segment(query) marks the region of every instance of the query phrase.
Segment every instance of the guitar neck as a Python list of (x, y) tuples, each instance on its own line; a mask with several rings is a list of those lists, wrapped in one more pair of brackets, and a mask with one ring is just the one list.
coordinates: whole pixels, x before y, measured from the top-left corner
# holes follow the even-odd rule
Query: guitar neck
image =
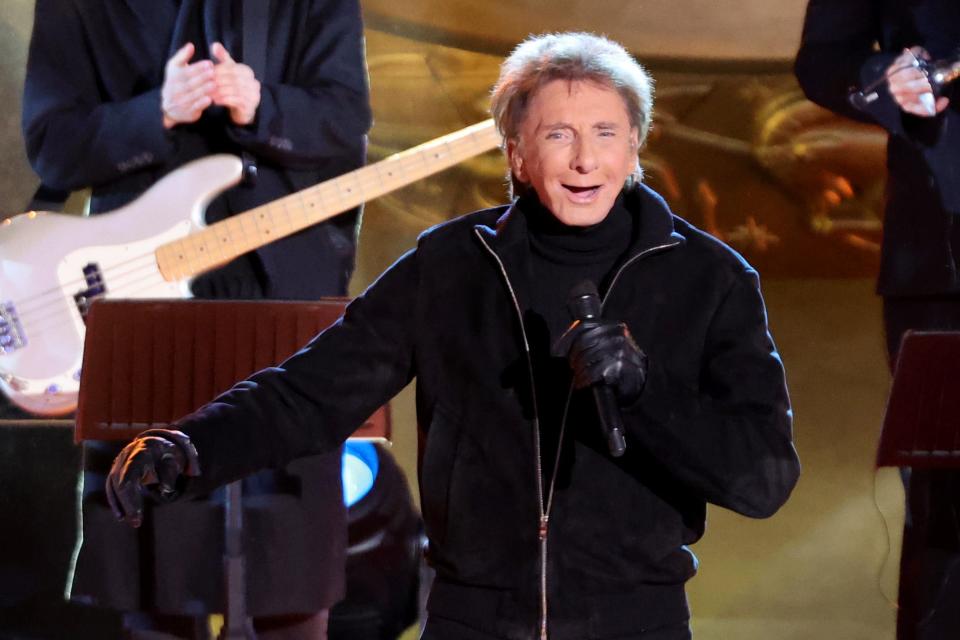
[(166, 281), (176, 281), (202, 273), (225, 263), (236, 257), (323, 221), (375, 198), (408, 185), (496, 147), (501, 141), (492, 120), (487, 120), (391, 156), (380, 161), (226, 219), (180, 239), (160, 246), (156, 251), (157, 266)]

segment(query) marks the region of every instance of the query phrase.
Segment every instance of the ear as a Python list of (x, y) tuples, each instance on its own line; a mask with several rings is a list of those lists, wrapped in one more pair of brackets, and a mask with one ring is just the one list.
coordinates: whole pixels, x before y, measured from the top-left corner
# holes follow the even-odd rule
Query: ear
[(519, 151), (519, 142), (515, 137), (507, 141), (506, 152), (508, 161), (511, 171), (512, 176), (517, 180), (524, 183), (528, 182), (525, 172), (524, 162), (522, 155)]
[(631, 127), (630, 134), (630, 144), (636, 153), (639, 147), (639, 132), (637, 127)]

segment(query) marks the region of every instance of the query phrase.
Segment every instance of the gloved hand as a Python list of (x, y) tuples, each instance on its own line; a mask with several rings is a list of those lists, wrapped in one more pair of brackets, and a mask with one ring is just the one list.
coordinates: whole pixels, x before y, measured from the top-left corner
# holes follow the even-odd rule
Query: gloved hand
[(162, 429), (151, 429), (144, 432), (124, 447), (114, 460), (106, 482), (106, 496), (111, 508), (118, 520), (123, 520), (134, 527), (140, 527), (143, 515), (143, 502), (142, 489), (156, 500), (169, 503), (178, 496), (177, 483), (181, 476), (193, 477), (200, 475), (199, 461), (197, 451), (185, 434), (178, 431)]
[(553, 348), (553, 355), (567, 357), (574, 375), (574, 386), (579, 389), (602, 383), (613, 389), (621, 406), (630, 404), (638, 399), (645, 385), (647, 374), (647, 356), (635, 343), (625, 323), (589, 321), (578, 320), (562, 335)]

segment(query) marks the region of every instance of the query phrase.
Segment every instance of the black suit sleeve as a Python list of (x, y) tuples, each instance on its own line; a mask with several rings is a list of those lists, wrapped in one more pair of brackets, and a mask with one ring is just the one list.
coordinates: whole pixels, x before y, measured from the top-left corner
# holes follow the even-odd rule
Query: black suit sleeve
[(883, 16), (878, 2), (874, 0), (810, 0), (807, 8), (800, 47), (795, 64), (795, 73), (802, 89), (810, 100), (840, 115), (865, 122), (879, 124), (892, 133), (904, 134), (904, 115), (887, 91), (885, 83), (878, 87), (878, 98), (862, 110), (854, 107), (849, 98), (852, 92), (864, 88), (883, 76), (887, 68), (901, 52), (882, 51), (877, 48), (883, 32)]
[[(303, 41), (292, 45), (293, 63), (289, 65), (282, 82), (264, 81), (261, 86), (261, 100), (254, 123), (246, 127), (230, 126), (230, 134), (236, 142), (256, 155), (282, 166), (294, 168), (307, 168), (325, 158), (355, 155), (358, 143), (367, 132), (372, 122), (365, 60), (362, 18), (357, 0), (320, 0), (310, 3), (302, 18), (305, 24), (297, 36)], [(269, 50), (272, 40), (288, 37), (287, 33), (273, 29), (267, 44)]]
[(23, 101), (23, 130), (28, 158), (43, 182), (52, 187), (69, 190), (111, 182), (130, 172), (160, 163), (174, 152), (174, 142), (163, 127), (159, 86), (119, 101), (106, 100), (96, 66), (97, 34), (88, 31), (84, 12), (96, 13), (69, 0), (36, 0), (34, 25), (29, 50)]

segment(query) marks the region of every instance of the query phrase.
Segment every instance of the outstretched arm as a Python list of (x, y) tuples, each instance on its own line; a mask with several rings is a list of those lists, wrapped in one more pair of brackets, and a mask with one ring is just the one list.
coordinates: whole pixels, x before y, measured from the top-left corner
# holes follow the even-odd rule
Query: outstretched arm
[(368, 290), (349, 305), (343, 317), (280, 365), (258, 372), (166, 430), (150, 430), (126, 446), (113, 465), (107, 481), (115, 498), (111, 500), (117, 515), (136, 527), (142, 514), (141, 485), (161, 499), (172, 499), (177, 492), (202, 493), (263, 468), (282, 466), (294, 458), (334, 450), (379, 407), (395, 395), (412, 379), (414, 350), (413, 323), (408, 302), (416, 293), (418, 281), (415, 253), (411, 252), (387, 271)]

